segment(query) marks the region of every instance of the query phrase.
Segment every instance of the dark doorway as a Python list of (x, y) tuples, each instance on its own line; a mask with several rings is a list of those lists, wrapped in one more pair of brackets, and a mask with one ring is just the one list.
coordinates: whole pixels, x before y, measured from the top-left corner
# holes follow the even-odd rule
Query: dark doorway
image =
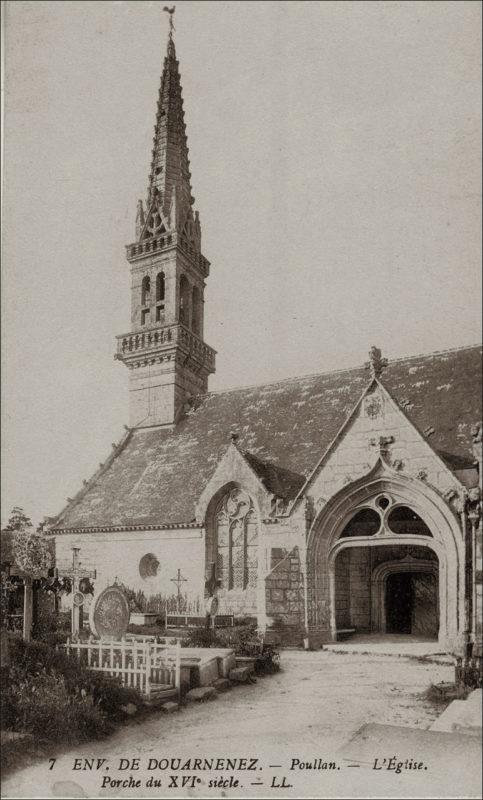
[(438, 638), (438, 590), (436, 574), (422, 572), (391, 573), (387, 578), (386, 589), (386, 633), (411, 634), (428, 638)]
[(411, 572), (393, 573), (388, 576), (386, 586), (386, 632), (391, 633), (411, 634), (411, 625), (414, 600), (414, 592)]

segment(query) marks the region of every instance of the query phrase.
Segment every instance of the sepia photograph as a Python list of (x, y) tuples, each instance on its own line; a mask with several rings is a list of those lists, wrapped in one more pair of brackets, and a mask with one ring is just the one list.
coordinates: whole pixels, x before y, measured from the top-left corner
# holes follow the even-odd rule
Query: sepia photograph
[(475, 0), (182, 0), (167, 6), (157, 0), (2, 0), (2, 96), (1, 337), (2, 341), (1, 636), (1, 798), (274, 798), (480, 798), (482, 793), (483, 559), (482, 515), (481, 2)]

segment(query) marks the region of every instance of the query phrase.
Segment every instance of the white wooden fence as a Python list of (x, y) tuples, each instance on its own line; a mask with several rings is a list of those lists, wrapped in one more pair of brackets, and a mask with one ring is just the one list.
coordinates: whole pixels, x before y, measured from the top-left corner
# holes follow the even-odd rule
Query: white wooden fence
[(85, 642), (67, 640), (66, 644), (61, 646), (68, 654), (76, 656), (80, 663), (89, 669), (120, 678), (123, 684), (137, 689), (145, 697), (179, 695), (180, 689), (180, 641), (177, 639), (175, 647), (150, 641), (95, 639), (91, 637)]

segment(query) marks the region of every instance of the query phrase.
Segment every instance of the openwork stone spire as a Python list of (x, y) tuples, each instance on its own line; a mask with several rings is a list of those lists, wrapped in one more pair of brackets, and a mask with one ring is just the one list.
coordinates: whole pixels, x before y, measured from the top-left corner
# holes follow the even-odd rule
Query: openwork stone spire
[[(185, 233), (190, 244), (200, 248), (200, 234), (198, 214), (194, 214), (192, 208), (194, 201), (192, 194), (190, 169), (180, 76), (171, 27), (158, 96), (146, 206), (144, 210), (141, 200), (139, 205), (136, 238), (141, 240), (172, 232)], [(167, 9), (172, 21), (171, 10)]]

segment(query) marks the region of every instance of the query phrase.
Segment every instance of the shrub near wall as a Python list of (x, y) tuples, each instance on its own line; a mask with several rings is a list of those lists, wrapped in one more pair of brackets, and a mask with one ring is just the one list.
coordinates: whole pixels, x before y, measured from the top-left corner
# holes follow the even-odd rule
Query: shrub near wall
[(13, 635), (9, 641), (11, 666), (3, 677), (0, 696), (2, 727), (30, 733), (49, 741), (63, 741), (72, 742), (104, 737), (113, 729), (113, 722), (125, 717), (122, 707), (131, 702), (138, 706), (142, 705), (141, 697), (135, 689), (122, 686), (119, 681), (82, 668), (77, 659), (40, 642), (27, 642)]

